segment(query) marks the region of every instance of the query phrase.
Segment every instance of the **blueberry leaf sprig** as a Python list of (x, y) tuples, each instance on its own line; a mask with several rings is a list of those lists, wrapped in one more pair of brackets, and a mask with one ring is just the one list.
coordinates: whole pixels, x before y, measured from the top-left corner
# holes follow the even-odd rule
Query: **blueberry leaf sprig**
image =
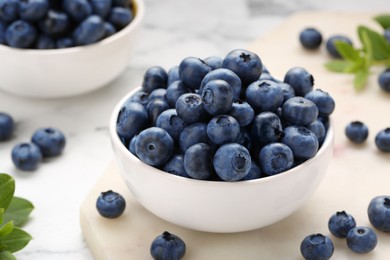
[[(390, 45), (383, 35), (365, 26), (361, 25), (357, 27), (357, 33), (362, 47), (359, 49), (341, 41), (335, 42), (336, 49), (340, 54), (342, 58), (341, 60), (334, 60), (326, 63), (325, 65), (327, 69), (334, 72), (354, 74), (354, 88), (357, 90), (362, 90), (366, 84), (370, 74), (370, 68), (373, 66), (381, 66), (390, 67)], [(385, 29), (390, 28), (390, 15), (380, 15), (373, 18)]]
[(13, 254), (13, 253), (23, 249), (29, 242), (32, 238), (30, 234), (20, 228), (27, 220), (34, 207), (32, 203), (25, 199), (14, 196), (15, 186), (15, 181), (9, 174), (0, 174), (0, 259), (9, 260), (17, 259)]

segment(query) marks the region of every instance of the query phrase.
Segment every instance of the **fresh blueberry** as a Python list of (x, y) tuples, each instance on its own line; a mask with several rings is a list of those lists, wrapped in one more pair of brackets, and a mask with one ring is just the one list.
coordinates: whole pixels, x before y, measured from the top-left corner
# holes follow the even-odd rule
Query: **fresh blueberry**
[(234, 95), (232, 87), (226, 81), (222, 80), (212, 80), (207, 83), (203, 88), (201, 95), (203, 101), (202, 105), (205, 111), (209, 113), (210, 115), (214, 116), (227, 113), (231, 109), (233, 102)]
[(105, 32), (104, 38), (106, 38), (113, 35), (117, 32), (116, 28), (110, 23), (108, 22), (104, 22)]
[(207, 124), (205, 123), (194, 123), (184, 128), (179, 137), (179, 145), (181, 149), (182, 152), (184, 152), (191, 146), (197, 143), (203, 143), (210, 144), (211, 141), (209, 139), (207, 133)]
[(324, 235), (320, 234), (313, 234), (306, 236), (301, 243), (300, 248), (301, 253), (303, 257), (307, 260), (325, 260), (330, 259), (333, 254), (334, 250), (334, 246), (332, 240), (328, 237)]
[(155, 89), (162, 88), (167, 88), (167, 78), (168, 76), (166, 72), (162, 67), (158, 66), (153, 66), (148, 69), (145, 73), (143, 77), (142, 87), (145, 92), (150, 93)]
[(75, 46), (75, 44), (72, 38), (66, 37), (61, 37), (63, 38), (58, 38), (56, 41), (56, 48), (69, 48)]
[(305, 69), (301, 67), (293, 67), (287, 71), (284, 78), (284, 82), (291, 85), (293, 87), (296, 96), (304, 96), (308, 93), (313, 90), (314, 80), (313, 76)]
[(27, 48), (32, 46), (37, 37), (37, 32), (34, 26), (28, 22), (21, 20), (16, 20), (7, 27), (5, 34), (5, 39), (7, 44), (12, 47), (21, 48)]
[(220, 115), (211, 119), (207, 125), (207, 134), (210, 139), (214, 144), (221, 145), (226, 143), (230, 143), (234, 142), (237, 138), (240, 132), (240, 128), (239, 124), (235, 118), (229, 115)]
[(135, 142), (136, 153), (140, 160), (152, 166), (159, 166), (163, 165), (170, 159), (173, 154), (174, 150), (174, 142), (172, 138), (164, 129), (157, 127), (151, 127), (141, 131), (138, 135)]
[(134, 135), (147, 127), (149, 121), (148, 114), (145, 107), (141, 104), (137, 102), (132, 101), (130, 102), (126, 102), (121, 108), (119, 112), (116, 124), (116, 129), (119, 136), (128, 140), (130, 140)]
[(257, 80), (258, 80), (262, 72), (262, 62), (258, 55), (250, 51), (241, 49), (235, 49), (227, 54), (223, 61), (222, 67), (228, 69), (232, 71), (239, 76), (243, 85), (245, 87)]
[(172, 156), (172, 158), (162, 167), (163, 171), (179, 176), (190, 178), (190, 177), (186, 172), (184, 166), (184, 156), (181, 154), (176, 154)]
[(233, 72), (230, 70), (222, 68), (219, 68), (208, 73), (204, 78), (201, 83), (201, 85), (199, 91), (201, 93), (203, 89), (206, 84), (213, 80), (217, 80), (217, 79), (226, 81), (232, 88), (233, 90), (234, 96), (234, 100), (235, 100), (239, 99), (241, 91), (241, 81), (239, 77)]
[(180, 96), (177, 101), (175, 107), (177, 111), (177, 113), (186, 123), (190, 124), (198, 122), (203, 121), (206, 119), (207, 115), (206, 111), (204, 109), (202, 98), (198, 94), (192, 93), (188, 93)]
[(33, 143), (22, 143), (15, 146), (14, 147), (11, 154), (14, 165), (19, 169), (25, 171), (33, 171), (37, 169), (42, 159), (42, 155), (41, 151), (39, 147)]
[(156, 121), (160, 114), (166, 110), (169, 109), (169, 106), (166, 100), (166, 99), (159, 98), (155, 98), (151, 100), (150, 100), (146, 107), (146, 109), (148, 113), (149, 120), (151, 125), (154, 126), (156, 125)]
[(150, 94), (142, 90), (140, 90), (135, 93), (129, 98), (129, 102), (133, 101), (141, 104), (146, 107), (149, 101), (149, 96)]
[(285, 171), (291, 168), (294, 162), (294, 158), (292, 150), (286, 145), (282, 143), (271, 143), (264, 146), (260, 151), (258, 160), (261, 168), (262, 172), (268, 175), (274, 175)]
[(98, 197), (96, 202), (96, 206), (98, 213), (102, 216), (106, 218), (110, 218), (111, 219), (116, 218), (122, 215), (126, 207), (126, 202), (123, 196), (120, 194), (111, 190), (107, 190), (109, 191), (101, 192), (101, 193)]
[(293, 87), (289, 84), (288, 83), (280, 82), (279, 85), (283, 92), (283, 103), (289, 99), (293, 97), (295, 97), (295, 91)]
[(69, 18), (67, 14), (63, 12), (54, 10), (49, 10), (44, 18), (45, 19), (40, 20), (38, 24), (39, 25), (39, 29), (44, 33), (48, 35), (55, 36), (63, 35), (67, 32), (70, 27), (70, 22)]
[(376, 136), (375, 137), (375, 143), (378, 149), (383, 152), (390, 152), (390, 128), (386, 128), (378, 132)]
[(305, 98), (310, 100), (316, 104), (320, 116), (328, 116), (332, 114), (335, 108), (335, 102), (333, 98), (327, 92), (323, 91), (320, 89), (316, 89), (312, 91), (311, 91), (305, 95)]
[(275, 112), (282, 103), (284, 98), (282, 90), (278, 84), (272, 81), (268, 80), (260, 80), (250, 84), (247, 88), (245, 93), (246, 101), (253, 107), (254, 111), (258, 113), (268, 111)]
[(351, 214), (349, 214), (344, 211), (340, 211), (333, 214), (330, 218), (328, 222), (328, 227), (331, 233), (335, 236), (341, 238), (346, 238), (347, 235), (350, 230), (356, 226), (356, 222), (354, 218)]
[(322, 144), (326, 136), (326, 129), (323, 123), (318, 119), (315, 120), (315, 121), (308, 125), (306, 127), (315, 134), (317, 138), (320, 145)]
[(137, 133), (130, 141), (128, 145), (126, 145), (126, 143), (123, 144), (126, 146), (128, 146), (128, 150), (134, 155), (137, 157), (136, 151), (135, 149), (135, 145), (136, 139), (138, 135)]
[(379, 230), (385, 232), (390, 232), (390, 196), (378, 196), (373, 198), (370, 202), (367, 210), (369, 219), (372, 225)]
[(299, 126), (293, 125), (294, 126), (289, 126), (284, 129), (283, 134), (281, 141), (283, 143), (290, 147), (293, 152), (295, 158), (299, 159), (304, 160), (314, 157), (318, 150), (319, 145), (318, 140), (315, 134), (303, 126)]
[(12, 136), (13, 132), (15, 128), (15, 124), (13, 119), (10, 115), (6, 113), (0, 112), (0, 141), (4, 141), (9, 140)]
[(299, 35), (299, 38), (300, 42), (305, 49), (311, 49), (309, 50), (317, 49), (319, 48), (322, 42), (322, 35), (317, 29), (313, 28), (305, 28), (304, 31), (303, 29)]
[(179, 260), (183, 258), (185, 254), (186, 250), (186, 246), (183, 240), (179, 237), (166, 231), (164, 231), (161, 235), (157, 236), (152, 242), (150, 249), (150, 253), (154, 260)]
[(98, 15), (102, 18), (105, 19), (108, 15), (112, 6), (112, 0), (90, 0), (90, 4), (92, 8), (94, 14)]
[(180, 96), (187, 93), (190, 93), (191, 91), (188, 87), (184, 85), (181, 80), (176, 80), (178, 81), (175, 81), (168, 86), (166, 94), (166, 98), (169, 106), (173, 108), (176, 106), (176, 103)]
[(228, 143), (230, 144), (225, 144), (218, 148), (215, 154), (213, 161), (214, 168), (217, 174), (222, 180), (229, 181), (237, 181), (244, 178), (249, 172), (251, 167), (251, 157), (249, 151), (243, 146), (236, 143)]
[(0, 44), (6, 44), (5, 34), (7, 25), (6, 23), (0, 20)]
[(38, 36), (37, 39), (35, 43), (35, 48), (38, 49), (52, 49), (56, 48), (56, 44), (53, 38), (44, 34), (42, 34)]
[(88, 0), (63, 0), (62, 3), (62, 10), (66, 12), (71, 19), (78, 23), (82, 21), (92, 14), (92, 8)]
[(167, 131), (171, 136), (174, 140), (176, 142), (180, 141), (179, 140), (180, 135), (183, 130), (187, 125), (177, 114), (177, 111), (174, 109), (167, 109), (159, 115), (156, 121), (156, 126), (161, 128)]
[(125, 27), (131, 22), (133, 18), (133, 14), (131, 10), (129, 8), (119, 7), (113, 7), (110, 12), (107, 20), (112, 24), (119, 30)]
[(149, 101), (150, 101), (156, 98), (165, 99), (166, 99), (166, 97), (167, 89), (163, 88), (159, 88), (154, 90), (149, 94)]
[[(386, 92), (390, 92), (390, 69), (387, 69), (381, 73), (378, 78), (378, 83), (381, 89), (385, 91)], [(390, 29), (389, 27), (389, 31), (390, 33)], [(390, 42), (389, 43), (390, 45)]]
[(73, 37), (74, 41), (77, 45), (86, 45), (98, 42), (100, 40), (105, 36), (105, 30), (104, 21), (99, 16), (95, 15), (90, 15), (77, 26), (73, 33)]
[(20, 5), (19, 12), (20, 18), (27, 21), (34, 22), (38, 21), (44, 18), (47, 13), (49, 10), (49, 1), (47, 0), (23, 0), (25, 1), (20, 1)]
[(63, 150), (65, 146), (66, 142), (66, 139), (64, 135), (59, 129), (51, 127), (47, 127), (49, 128), (41, 128), (35, 131), (31, 139), (32, 143), (36, 144), (40, 149), (42, 153), (43, 157), (50, 157), (59, 155)]
[(233, 102), (231, 110), (230, 109), (229, 114), (235, 118), (238, 122), (241, 128), (242, 127), (247, 126), (251, 124), (254, 118), (255, 114), (254, 110), (253, 109), (247, 102), (241, 100), (237, 100)]
[(173, 82), (181, 80), (180, 79), (179, 70), (179, 66), (175, 66), (171, 67), (168, 71), (167, 80), (167, 86), (169, 87)]
[(345, 134), (349, 140), (355, 143), (359, 144), (365, 142), (366, 138), (367, 139), (369, 132), (368, 128), (363, 122), (359, 121), (353, 121), (346, 126), (345, 130)]
[(294, 97), (289, 99), (283, 104), (282, 109), (283, 118), (289, 123), (293, 125), (301, 125), (305, 126), (310, 124), (316, 120), (318, 116), (318, 108), (314, 102), (305, 98), (301, 97)]
[(0, 20), (4, 22), (9, 23), (15, 21), (19, 16), (20, 1), (18, 0), (0, 0)]
[(189, 147), (186, 151), (184, 155), (184, 168), (186, 173), (192, 178), (200, 180), (205, 180), (209, 179), (213, 176), (214, 172), (213, 164), (212, 160), (213, 156), (213, 150), (208, 144), (204, 143), (198, 143)]
[(214, 70), (221, 68), (222, 68), (223, 59), (217, 56), (210, 56), (204, 59), (204, 60), (211, 69)]
[(346, 43), (352, 46), (353, 44), (351, 40), (346, 36), (342, 35), (332, 35), (326, 42), (326, 47), (327, 51), (331, 57), (336, 58), (342, 58), (336, 47), (335, 43), (339, 41), (345, 42)]
[(251, 167), (248, 174), (242, 179), (240, 180), (249, 180), (258, 179), (262, 177), (263, 177), (263, 173), (262, 173), (260, 168), (257, 163), (253, 160), (251, 162)]
[(211, 68), (201, 59), (194, 57), (186, 57), (180, 62), (179, 67), (179, 72), (180, 78), (184, 84), (185, 84), (189, 87), (194, 90), (199, 88), (202, 81), (206, 74), (210, 72)]
[(252, 150), (252, 139), (250, 133), (250, 132), (247, 127), (241, 127), (240, 130), (239, 134), (234, 142), (244, 146), (246, 148), (250, 151)]
[(263, 112), (255, 116), (251, 129), (251, 135), (254, 143), (261, 147), (269, 143), (278, 142), (283, 132), (282, 125), (279, 117), (275, 113), (271, 112)]
[(368, 227), (358, 226), (360, 227), (355, 227), (353, 228), (347, 233), (346, 240), (348, 248), (357, 253), (366, 253), (370, 252), (376, 247), (378, 239), (376, 234), (374, 230)]

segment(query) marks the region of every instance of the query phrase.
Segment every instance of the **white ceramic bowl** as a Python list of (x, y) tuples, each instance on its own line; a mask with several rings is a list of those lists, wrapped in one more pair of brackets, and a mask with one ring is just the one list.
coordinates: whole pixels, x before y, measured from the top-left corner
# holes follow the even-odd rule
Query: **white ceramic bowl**
[(110, 135), (116, 160), (122, 176), (131, 192), (141, 205), (157, 216), (167, 221), (187, 228), (201, 231), (225, 233), (230, 232), (238, 232), (252, 230), (270, 225), (285, 218), (302, 206), (319, 185), (326, 171), (333, 152), (333, 146), (334, 134), (332, 126), (330, 125), (326, 139), (315, 157), (281, 174), (254, 180), (234, 182), (224, 182), (197, 180), (173, 175), (154, 168), (142, 162), (138, 158), (131, 154), (121, 142), (116, 132), (116, 123), (118, 114), (122, 105), (138, 88), (128, 94), (118, 103), (113, 112), (110, 121)]
[(47, 50), (21, 49), (13, 48), (4, 45), (0, 45), (0, 89), (13, 94), (27, 97), (44, 98), (56, 98), (72, 96), (82, 94), (99, 88), (109, 83), (122, 73), (127, 66), (132, 49), (139, 33), (137, 33), (144, 16), (144, 7), (143, 0), (133, 0), (135, 8), (135, 16), (130, 24), (117, 33), (95, 44), (70, 48)]

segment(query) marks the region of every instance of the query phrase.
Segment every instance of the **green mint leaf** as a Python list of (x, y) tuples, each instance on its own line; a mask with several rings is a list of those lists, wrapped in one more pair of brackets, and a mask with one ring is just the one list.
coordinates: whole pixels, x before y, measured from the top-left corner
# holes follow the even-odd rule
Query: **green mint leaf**
[(15, 182), (13, 178), (10, 175), (6, 174), (0, 174), (0, 208), (7, 209), (10, 202), (11, 202), (15, 189)]
[(4, 214), (4, 209), (2, 208), (0, 208), (0, 226), (3, 222)]
[(358, 35), (363, 45), (363, 49), (367, 54), (368, 58), (375, 61), (381, 61), (386, 60), (390, 58), (390, 46), (384, 37), (384, 36), (373, 30), (364, 26), (359, 26), (358, 29)]
[(3, 260), (16, 260), (16, 258), (11, 252), (7, 251), (0, 251), (0, 259)]
[(343, 41), (336, 41), (335, 44), (335, 46), (337, 50), (344, 59), (349, 61), (353, 61), (357, 63), (363, 63), (363, 59), (364, 60), (361, 55), (359, 50), (354, 49), (351, 45)]
[(335, 72), (344, 73), (353, 73), (357, 71), (361, 65), (358, 63), (346, 60), (333, 60), (331, 61), (326, 63), (325, 66), (328, 70)]
[(13, 253), (22, 249), (29, 243), (32, 238), (30, 234), (29, 234), (25, 231), (15, 226), (14, 225), (13, 231), (8, 234), (5, 236), (1, 237), (1, 243), (5, 246), (5, 250), (9, 251), (9, 252)]
[(14, 227), (13, 223), (14, 222), (10, 221), (8, 222), (2, 226), (0, 228), (0, 239), (4, 236), (5, 236), (12, 232), (12, 231)]
[(379, 16), (375, 16), (374, 19), (377, 22), (385, 29), (386, 29), (390, 28), (390, 15), (377, 15)]
[(29, 201), (25, 199), (17, 197), (13, 197), (4, 215), (4, 221), (8, 221), (12, 220), (14, 223), (14, 225), (19, 227), (26, 222), (31, 212), (34, 208), (33, 204)]
[(369, 76), (369, 72), (368, 68), (365, 68), (360, 70), (355, 73), (354, 84), (354, 86), (355, 90), (359, 91), (363, 89), (365, 86), (367, 82)]

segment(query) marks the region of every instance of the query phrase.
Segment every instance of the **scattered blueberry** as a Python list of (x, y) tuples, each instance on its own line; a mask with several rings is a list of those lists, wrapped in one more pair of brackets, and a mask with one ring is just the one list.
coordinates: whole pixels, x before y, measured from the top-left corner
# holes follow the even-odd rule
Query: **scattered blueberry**
[(324, 235), (320, 234), (313, 234), (306, 236), (301, 243), (300, 248), (301, 253), (303, 257), (307, 260), (324, 260), (329, 259), (332, 257), (334, 250), (334, 246), (332, 240), (328, 237)]
[(376, 246), (378, 241), (377, 236), (374, 230), (368, 227), (358, 226), (360, 227), (355, 227), (350, 230), (347, 234), (346, 240), (348, 248), (357, 253), (367, 253), (372, 251)]
[(386, 128), (378, 132), (376, 136), (375, 137), (375, 143), (378, 149), (383, 152), (387, 152), (386, 153), (390, 152), (390, 128)]
[(353, 121), (347, 125), (345, 129), (345, 133), (348, 139), (353, 142), (358, 144), (362, 143), (367, 139), (369, 132), (368, 128), (365, 124), (360, 121)]
[(372, 199), (369, 204), (368, 209), (368, 216), (371, 223), (374, 227), (381, 231), (386, 232), (390, 232), (390, 196), (377, 196)]
[(60, 130), (56, 128), (49, 127), (47, 128), (41, 128), (35, 131), (31, 139), (32, 143), (36, 144), (40, 149), (42, 153), (43, 157), (51, 157), (59, 155), (63, 150), (65, 146), (66, 142), (65, 136), (64, 135)]
[[(378, 83), (381, 89), (385, 91), (386, 92), (390, 92), (390, 69), (387, 69), (381, 73), (378, 78)], [(390, 30), (389, 31), (390, 33)]]
[(12, 136), (13, 132), (15, 128), (15, 124), (13, 119), (9, 114), (2, 112), (0, 112), (0, 141), (4, 141), (9, 140)]
[(152, 241), (150, 249), (151, 256), (156, 260), (179, 260), (183, 258), (186, 252), (186, 246), (183, 240), (178, 236), (168, 232), (169, 231), (165, 231), (160, 235), (158, 236)]
[(22, 144), (17, 144), (12, 150), (11, 156), (14, 164), (18, 169), (25, 171), (33, 171), (37, 169), (42, 159), (42, 155), (41, 151), (39, 147), (33, 143), (20, 143)]
[(341, 211), (333, 214), (330, 218), (328, 222), (328, 227), (331, 233), (335, 236), (341, 238), (345, 238), (350, 230), (356, 226), (356, 222), (352, 215), (345, 212), (345, 211)]
[(332, 35), (326, 42), (326, 48), (330, 56), (334, 58), (341, 58), (341, 56), (337, 49), (335, 44), (337, 41), (341, 41), (346, 43), (352, 46), (353, 44), (351, 40), (346, 36), (342, 35)]
[(318, 49), (320, 46), (322, 42), (322, 35), (317, 29), (313, 28), (304, 28), (299, 35), (299, 39), (302, 46), (306, 49), (312, 50), (314, 49)]
[(118, 193), (111, 190), (107, 190), (109, 191), (102, 192), (98, 197), (96, 202), (96, 206), (97, 210), (101, 216), (112, 219), (121, 216), (125, 210), (126, 204), (125, 200), (122, 195)]

